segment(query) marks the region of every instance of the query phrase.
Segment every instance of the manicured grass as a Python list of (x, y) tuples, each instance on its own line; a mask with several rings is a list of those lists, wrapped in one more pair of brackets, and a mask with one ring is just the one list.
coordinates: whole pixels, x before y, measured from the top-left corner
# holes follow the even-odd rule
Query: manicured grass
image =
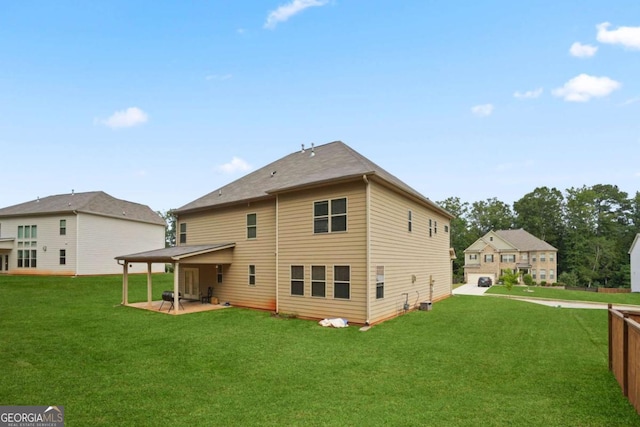
[[(357, 327), (326, 329), (311, 321), (270, 317), (270, 313), (235, 308), (180, 316), (172, 316), (120, 306), (121, 278), (46, 278), (0, 277), (1, 364), (4, 368), (0, 380), (0, 404), (35, 405), (65, 405), (67, 426), (104, 425), (154, 426), (159, 425), (288, 425), (517, 426), (640, 426), (640, 419), (607, 369), (607, 318), (605, 310), (560, 310), (509, 299), (457, 296), (434, 304), (432, 311), (413, 312), (360, 333)], [(131, 278), (131, 300), (144, 300), (144, 276)], [(155, 276), (155, 294), (171, 286), (171, 275)]]
[(592, 292), (566, 290), (558, 288), (533, 286), (529, 288), (532, 292), (528, 292), (526, 286), (514, 286), (510, 292), (505, 286), (498, 285), (490, 288), (486, 293), (493, 294), (510, 295), (529, 298), (540, 298), (564, 300), (596, 302), (620, 304), (640, 305), (640, 293), (630, 293), (612, 294)]

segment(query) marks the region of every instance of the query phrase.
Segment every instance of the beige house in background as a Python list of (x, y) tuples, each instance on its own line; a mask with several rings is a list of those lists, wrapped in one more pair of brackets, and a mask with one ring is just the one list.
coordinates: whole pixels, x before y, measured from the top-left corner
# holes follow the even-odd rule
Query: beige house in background
[(307, 318), (345, 318), (354, 323), (371, 324), (399, 315), (423, 302), (442, 300), (451, 294), (450, 225), (451, 214), (343, 143), (339, 141), (295, 152), (245, 176), (176, 210), (178, 247), (116, 257), (125, 262), (123, 303), (127, 304), (126, 266), (130, 263), (172, 262), (175, 270), (174, 292), (182, 292), (183, 297), (197, 299), (211, 286), (215, 297), (230, 304), (292, 314)]
[[(126, 251), (143, 251), (159, 247), (165, 240), (165, 221), (147, 206), (115, 198), (101, 191), (94, 192), (70, 193), (45, 197), (0, 209), (0, 274), (33, 275), (97, 275), (121, 273), (122, 268), (112, 260), (115, 256)], [(143, 273), (147, 271), (143, 265), (131, 267), (133, 273)], [(165, 268), (158, 264), (153, 271), (162, 272)]]
[(465, 258), (464, 270), (465, 274), (465, 283), (476, 284), (479, 277), (486, 276), (491, 277), (495, 282), (499, 277), (502, 271), (506, 269), (514, 270), (523, 274), (531, 274), (536, 283), (545, 282), (552, 283), (557, 281), (557, 249), (546, 242), (534, 236), (523, 229), (505, 230), (490, 231), (464, 250)]

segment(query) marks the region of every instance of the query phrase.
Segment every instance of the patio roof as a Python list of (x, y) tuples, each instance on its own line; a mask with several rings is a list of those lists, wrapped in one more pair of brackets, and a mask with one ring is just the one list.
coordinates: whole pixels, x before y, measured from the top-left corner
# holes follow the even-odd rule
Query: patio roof
[(126, 262), (143, 262), (170, 263), (191, 257), (231, 248), (235, 248), (235, 243), (217, 243), (219, 244), (199, 245), (177, 246), (132, 254), (115, 257), (116, 260), (122, 260)]

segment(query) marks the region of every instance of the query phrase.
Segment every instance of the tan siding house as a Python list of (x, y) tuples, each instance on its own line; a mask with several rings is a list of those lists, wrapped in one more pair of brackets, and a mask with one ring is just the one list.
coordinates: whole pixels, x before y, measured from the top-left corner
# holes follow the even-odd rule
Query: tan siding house
[[(119, 256), (119, 260), (130, 262), (172, 261), (178, 270), (173, 289), (188, 294), (195, 276), (200, 295), (206, 295), (208, 287), (212, 287), (214, 296), (233, 305), (259, 308), (315, 319), (342, 317), (353, 323), (373, 324), (415, 308), (421, 303), (437, 301), (451, 295), (451, 270), (449, 232), (450, 214), (340, 141), (293, 153), (177, 209), (177, 247), (144, 253)], [(412, 230), (408, 231), (409, 212)]]
[[(165, 224), (162, 218), (146, 206), (114, 198), (103, 192), (87, 192), (51, 196), (0, 209), (0, 274), (41, 275), (96, 275), (121, 273), (123, 268), (114, 261), (115, 256), (124, 251), (144, 251), (163, 245), (165, 236)], [(132, 272), (141, 273), (148, 271), (144, 265), (132, 266)], [(163, 265), (155, 265), (154, 272), (164, 271)]]
[(491, 277), (495, 282), (500, 276), (502, 271), (506, 269), (513, 270), (523, 274), (531, 274), (536, 283), (545, 282), (552, 283), (557, 280), (557, 248), (521, 229), (516, 230), (504, 230), (490, 231), (471, 245), (464, 251), (465, 257), (465, 282), (475, 284), (479, 277), (486, 276)]

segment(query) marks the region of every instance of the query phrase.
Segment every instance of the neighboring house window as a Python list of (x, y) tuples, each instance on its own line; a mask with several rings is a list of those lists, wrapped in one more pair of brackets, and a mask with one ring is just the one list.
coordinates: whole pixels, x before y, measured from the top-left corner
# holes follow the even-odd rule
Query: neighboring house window
[(223, 265), (218, 265), (216, 266), (217, 274), (217, 283), (222, 284), (223, 282)]
[(291, 266), (291, 295), (297, 295), (304, 296), (304, 266), (299, 266)]
[(180, 223), (179, 243), (183, 244), (187, 242), (187, 224), (185, 223)]
[(60, 249), (59, 252), (59, 264), (62, 265), (66, 265), (66, 250), (64, 249)]
[(37, 250), (35, 249), (37, 246), (37, 241), (32, 239), (37, 239), (37, 225), (20, 225), (18, 228), (18, 240), (17, 244), (18, 248), (24, 248), (18, 250), (17, 265), (20, 268), (37, 268)]
[(536, 279), (536, 271), (537, 270), (533, 269), (531, 275), (532, 273), (532, 278), (535, 279)]
[(508, 263), (514, 263), (515, 261), (515, 255), (513, 254), (505, 254), (501, 255), (501, 262)]
[(449, 231), (449, 226), (447, 225), (445, 225), (444, 228), (445, 233), (448, 233)]
[(347, 198), (339, 198), (341, 199), (336, 199), (314, 202), (314, 233), (318, 233), (339, 232), (347, 230)]
[(484, 257), (484, 262), (492, 263), (494, 261), (493, 256), (493, 254), (485, 254)]
[(66, 221), (65, 219), (61, 219), (59, 225), (59, 235), (66, 235)]
[(545, 280), (546, 278), (546, 271), (545, 269), (541, 269), (539, 273), (540, 275), (540, 280)]
[(334, 298), (341, 299), (350, 299), (350, 266), (334, 266)]
[(437, 221), (434, 221), (434, 234), (437, 234)]
[(249, 265), (249, 272), (248, 281), (250, 286), (255, 286), (256, 284), (256, 269), (255, 265)]
[(470, 262), (472, 260), (477, 260), (478, 258), (478, 254), (469, 254), (469, 258)]
[(555, 276), (554, 275), (554, 271), (555, 270), (551, 269), (549, 271), (549, 278), (550, 280), (554, 280)]
[(521, 256), (521, 260), (523, 261), (527, 261), (528, 259), (528, 254), (526, 253), (522, 253)]
[(410, 209), (408, 212), (408, 231), (411, 232), (412, 232), (412, 212)]
[(541, 253), (540, 256), (540, 262), (545, 262), (546, 260), (546, 253)]
[(554, 253), (550, 253), (549, 256), (549, 261), (553, 262), (555, 258), (555, 257)]
[(489, 240), (492, 241), (493, 241), (493, 236), (490, 236)]
[(429, 219), (429, 237), (432, 237), (432, 221), (433, 220)]
[(312, 297), (326, 297), (326, 266), (311, 266), (312, 272), (311, 293)]
[(257, 216), (256, 212), (251, 214), (247, 214), (247, 238), (250, 239), (255, 239), (257, 236)]
[(384, 266), (377, 266), (376, 271), (376, 299), (380, 299), (384, 298), (384, 287), (385, 277)]
[(536, 254), (532, 254), (532, 262), (536, 262)]

